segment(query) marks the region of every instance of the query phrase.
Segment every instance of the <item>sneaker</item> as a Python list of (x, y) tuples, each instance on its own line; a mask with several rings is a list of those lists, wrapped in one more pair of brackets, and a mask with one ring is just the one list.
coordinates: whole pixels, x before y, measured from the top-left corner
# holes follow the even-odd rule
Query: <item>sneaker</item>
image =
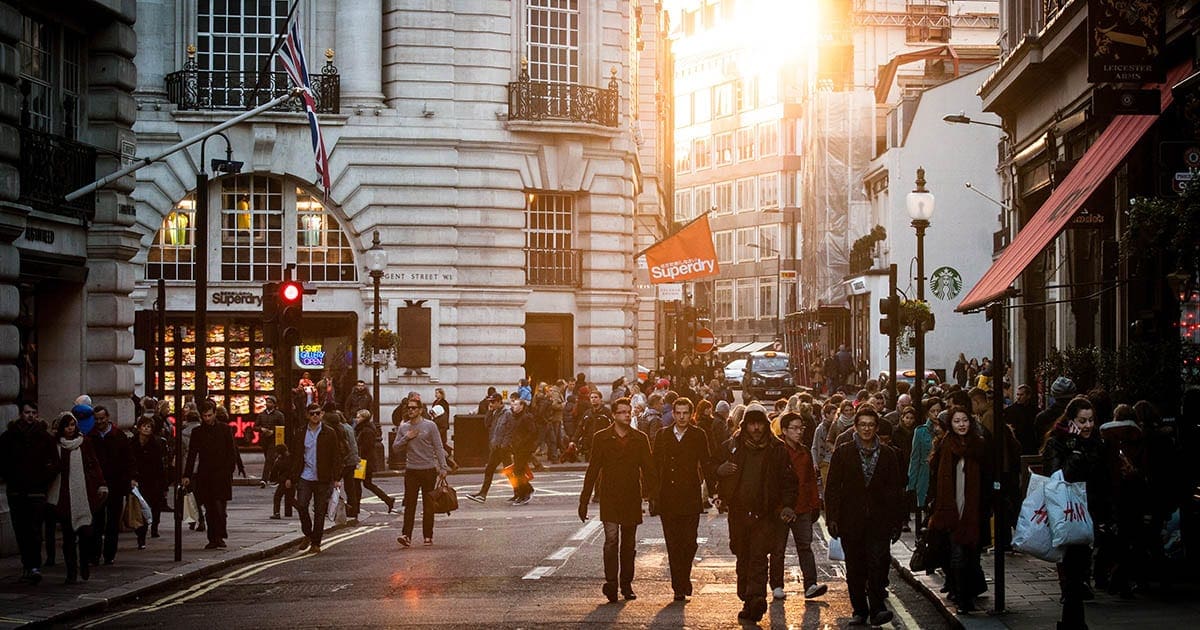
[(530, 502), (530, 497), (523, 497), (515, 500), (512, 503), (513, 506), (524, 506)]
[(480, 494), (467, 494), (466, 498), (471, 501), (482, 504), (485, 503), (487, 498), (486, 495)]
[(880, 626), (888, 623), (892, 621), (894, 617), (892, 611), (886, 609), (871, 615), (869, 620), (871, 625), (876, 626)]
[(424, 546), (432, 546), (433, 544), (433, 539), (431, 538), (425, 538), (424, 541)]
[(785, 600), (787, 596), (785, 591), (783, 587), (777, 587), (773, 589), (773, 599), (777, 601)]
[(506, 502), (511, 503), (513, 503), (520, 499), (518, 498), (520, 497), (514, 496), (507, 499), (506, 498)]
[(827, 585), (823, 584), (813, 584), (806, 589), (804, 594), (806, 598), (810, 599), (822, 596), (827, 592)]
[(401, 534), (397, 539), (397, 541), (401, 546), (406, 548), (411, 546), (411, 540), (410, 536)]

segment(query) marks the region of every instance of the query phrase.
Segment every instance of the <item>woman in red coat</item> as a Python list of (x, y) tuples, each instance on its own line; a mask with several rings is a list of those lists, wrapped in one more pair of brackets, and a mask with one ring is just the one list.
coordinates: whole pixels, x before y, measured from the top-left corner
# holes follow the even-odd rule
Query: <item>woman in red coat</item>
[(89, 579), (90, 567), (88, 559), (91, 555), (90, 550), (86, 548), (77, 553), (77, 541), (82, 541), (82, 546), (87, 547), (89, 543), (92, 513), (102, 505), (108, 494), (100, 464), (89, 439), (79, 433), (77, 419), (69, 412), (64, 412), (58, 419), (55, 434), (60, 462), (60, 472), (49, 488), (46, 501), (53, 506), (53, 512), (63, 531), (62, 538), (63, 559), (67, 570), (66, 584), (76, 583), (76, 564), (80, 576), (85, 580)]
[(776, 530), (779, 534), (771, 561), (769, 575), (774, 599), (784, 599), (784, 559), (789, 535), (794, 541), (803, 578), (805, 597), (810, 599), (823, 595), (827, 590), (827, 586), (819, 583), (815, 558), (811, 548), (813, 526), (820, 514), (820, 500), (817, 487), (816, 470), (810, 451), (803, 443), (805, 424), (803, 416), (795, 412), (787, 412), (780, 418), (780, 426), (791, 464), (791, 470), (785, 473), (795, 475), (798, 485), (797, 501), (793, 508), (795, 515)]

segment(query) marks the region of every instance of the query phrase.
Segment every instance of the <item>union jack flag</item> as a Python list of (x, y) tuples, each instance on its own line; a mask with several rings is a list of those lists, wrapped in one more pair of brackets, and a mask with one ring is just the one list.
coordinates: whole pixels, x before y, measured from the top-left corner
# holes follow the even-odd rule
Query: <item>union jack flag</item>
[(324, 191), (327, 197), (331, 186), (331, 181), (327, 153), (315, 109), (316, 104), (306, 63), (300, 32), (299, 19), (292, 22), (286, 36), (285, 41), (278, 54), (288, 76), (295, 85), (304, 89), (302, 96), (305, 112), (308, 117), (312, 147), (314, 152), (316, 169), (321, 178)]

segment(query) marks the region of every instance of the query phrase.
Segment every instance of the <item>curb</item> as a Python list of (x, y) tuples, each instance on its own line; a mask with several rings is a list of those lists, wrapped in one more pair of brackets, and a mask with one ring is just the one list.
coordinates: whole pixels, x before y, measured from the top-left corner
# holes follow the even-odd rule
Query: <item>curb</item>
[[(902, 541), (893, 544), (891, 556), (893, 566), (904, 580), (933, 604), (943, 618), (956, 630), (965, 630), (965, 626), (954, 611), (950, 610), (945, 601), (917, 576), (907, 565), (911, 555), (911, 550)], [(896, 551), (897, 546), (903, 549), (903, 553), (898, 555)]]

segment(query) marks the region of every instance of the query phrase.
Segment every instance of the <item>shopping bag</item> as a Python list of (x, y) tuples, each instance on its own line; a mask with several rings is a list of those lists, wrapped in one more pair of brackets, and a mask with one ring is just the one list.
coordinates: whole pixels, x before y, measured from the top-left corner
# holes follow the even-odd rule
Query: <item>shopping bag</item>
[(131, 494), (127, 496), (122, 510), (120, 524), (121, 531), (133, 531), (145, 525), (145, 521), (142, 515), (141, 507), (136, 497)]
[(359, 462), (354, 471), (353, 478), (360, 480), (366, 480), (366, 475), (367, 459), (360, 459)]
[(430, 503), (434, 513), (444, 513), (448, 515), (459, 507), (457, 495), (455, 489), (449, 485), (445, 478), (439, 477), (432, 492), (429, 497)]
[(831, 561), (845, 561), (845, 555), (840, 538), (831, 538), (828, 542), (828, 559)]
[(143, 496), (138, 487), (132, 490), (132, 496), (136, 497), (142, 512), (144, 523), (148, 524), (152, 522), (153, 514), (150, 506)]
[(348, 498), (343, 488), (337, 488), (331, 493), (326, 514), (327, 519), (337, 524), (343, 524), (347, 523), (346, 506)]
[[(508, 481), (512, 488), (516, 489), (519, 484), (518, 477), (514, 470), (514, 466), (510, 464), (510, 465), (503, 467), (501, 471)], [(527, 481), (532, 481), (534, 477), (532, 470), (527, 466), (524, 473), (524, 479)]]
[(1059, 562), (1063, 556), (1063, 550), (1054, 545), (1045, 498), (1045, 487), (1051, 478), (1034, 473), (1030, 477), (1026, 496), (1022, 504), (1016, 529), (1012, 542), (1014, 549), (1049, 562)]
[(199, 523), (199, 507), (196, 499), (194, 493), (189, 492), (184, 495), (183, 505), (184, 513), (184, 522), (191, 524)]
[(1048, 517), (1054, 546), (1059, 547), (1066, 545), (1090, 545), (1094, 543), (1094, 524), (1087, 505), (1086, 482), (1066, 482), (1060, 469), (1053, 474), (1044, 489)]

